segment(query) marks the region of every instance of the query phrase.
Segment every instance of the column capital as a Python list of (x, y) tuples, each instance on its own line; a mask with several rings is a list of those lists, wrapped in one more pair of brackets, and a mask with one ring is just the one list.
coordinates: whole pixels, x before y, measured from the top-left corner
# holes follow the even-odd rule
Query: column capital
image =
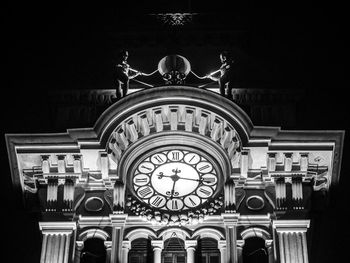
[(237, 247), (242, 248), (243, 248), (245, 244), (245, 240), (244, 239), (242, 240), (238, 240), (236, 241)]
[(268, 240), (265, 240), (265, 246), (266, 248), (270, 248), (272, 246), (273, 242), (272, 238), (271, 240), (266, 239)]
[(224, 249), (228, 248), (227, 247), (227, 241), (225, 240), (219, 240), (218, 243), (218, 248), (219, 250)]
[(185, 243), (185, 248), (186, 250), (191, 248), (195, 249), (197, 245), (198, 241), (197, 243), (197, 240), (185, 240), (184, 245)]
[(239, 213), (222, 213), (221, 216), (223, 219), (224, 224), (228, 226), (233, 226), (237, 225), (240, 215)]
[(164, 247), (164, 241), (162, 240), (153, 240), (152, 239), (151, 244), (153, 248), (153, 250), (158, 249), (162, 250)]
[(104, 241), (104, 245), (106, 249), (111, 249), (112, 247), (112, 241)]
[(127, 214), (111, 214), (110, 217), (111, 223), (113, 227), (121, 227), (125, 226), (126, 221), (128, 216)]
[(131, 248), (131, 241), (127, 240), (123, 240), (125, 241), (122, 241), (122, 249), (125, 249), (130, 250)]
[(310, 220), (274, 220), (272, 226), (273, 224), (273, 228), (276, 229), (277, 232), (306, 232), (310, 225)]
[(74, 242), (76, 243), (76, 249), (80, 251), (84, 248), (84, 241), (78, 241)]
[(75, 229), (76, 231), (76, 222), (70, 222), (72, 221), (67, 222), (63, 222), (59, 221), (61, 222), (39, 222), (39, 228), (43, 234), (71, 234)]

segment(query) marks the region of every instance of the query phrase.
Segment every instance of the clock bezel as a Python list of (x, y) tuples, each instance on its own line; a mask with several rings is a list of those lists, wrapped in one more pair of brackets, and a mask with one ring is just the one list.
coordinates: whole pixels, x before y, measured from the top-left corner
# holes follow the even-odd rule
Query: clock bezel
[[(159, 148), (153, 149), (141, 155), (142, 157), (134, 162), (131, 166), (132, 167), (129, 174), (131, 179), (127, 183), (128, 188), (134, 197), (144, 205), (153, 210), (159, 210), (163, 212), (170, 213), (178, 213), (181, 211), (187, 212), (187, 211), (199, 209), (207, 205), (212, 200), (216, 198), (222, 189), (224, 183), (221, 174), (221, 170), (219, 165), (213, 157), (208, 154), (197, 148), (187, 146), (179, 145), (169, 145)], [(142, 199), (138, 195), (133, 186), (133, 180), (136, 171), (141, 163), (143, 163), (146, 159), (150, 158), (154, 154), (166, 151), (171, 151), (173, 150), (187, 151), (190, 152), (195, 153), (206, 159), (213, 167), (215, 171), (217, 179), (216, 187), (211, 195), (202, 203), (204, 198), (199, 197), (201, 200), (201, 204), (192, 208), (185, 206), (188, 208), (177, 210), (163, 209), (155, 207), (151, 205), (143, 200), (148, 199), (152, 197)], [(188, 194), (180, 199), (183, 199), (190, 194)], [(198, 190), (198, 185), (194, 191)], [(166, 201), (171, 200), (170, 198)]]

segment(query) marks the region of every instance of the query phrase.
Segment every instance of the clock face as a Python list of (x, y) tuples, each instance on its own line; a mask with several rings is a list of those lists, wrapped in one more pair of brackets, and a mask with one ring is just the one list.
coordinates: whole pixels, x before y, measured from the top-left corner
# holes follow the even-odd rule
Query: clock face
[(137, 169), (133, 172), (132, 185), (133, 189), (138, 199), (152, 207), (162, 210), (177, 211), (191, 209), (195, 208), (205, 203), (214, 194), (218, 184), (218, 174), (214, 166), (209, 160), (198, 153), (185, 150), (166, 150), (155, 153), (145, 158), (138, 164)]

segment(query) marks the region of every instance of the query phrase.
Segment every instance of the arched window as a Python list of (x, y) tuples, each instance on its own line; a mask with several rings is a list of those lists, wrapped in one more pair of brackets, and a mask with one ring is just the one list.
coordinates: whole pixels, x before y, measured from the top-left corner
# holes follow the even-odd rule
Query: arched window
[(133, 240), (131, 243), (131, 248), (128, 254), (129, 258), (128, 262), (133, 263), (152, 263), (153, 261), (153, 249), (152, 249), (150, 240), (145, 238), (140, 238)]
[(245, 243), (243, 249), (243, 262), (246, 263), (268, 263), (268, 254), (267, 250), (265, 246), (265, 240), (261, 238), (257, 237), (250, 237), (245, 240)]
[(105, 263), (106, 259), (106, 249), (104, 244), (104, 240), (97, 238), (91, 238), (84, 241), (84, 247), (81, 253), (80, 263)]
[(163, 257), (163, 263), (185, 263), (186, 261), (186, 251), (184, 247), (184, 242), (182, 239), (178, 238), (168, 238), (164, 243), (164, 248), (162, 253)]
[(220, 261), (220, 252), (218, 248), (218, 244), (217, 240), (210, 238), (202, 238), (204, 239), (199, 239), (198, 242), (196, 252), (196, 260), (197, 262), (206, 263), (219, 263)]

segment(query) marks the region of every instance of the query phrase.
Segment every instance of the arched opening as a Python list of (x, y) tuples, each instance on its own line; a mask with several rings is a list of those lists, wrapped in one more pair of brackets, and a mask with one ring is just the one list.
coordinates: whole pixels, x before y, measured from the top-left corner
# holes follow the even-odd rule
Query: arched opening
[(185, 263), (186, 261), (186, 251), (184, 246), (184, 242), (182, 239), (178, 238), (168, 238), (164, 243), (164, 248), (162, 252), (162, 263)]
[(139, 238), (134, 240), (131, 242), (131, 248), (128, 254), (129, 259), (128, 262), (133, 263), (152, 263), (153, 261), (153, 250), (151, 246), (151, 242), (149, 239), (143, 238)]
[[(220, 252), (218, 248), (218, 241), (212, 238), (204, 238), (198, 240), (196, 254), (196, 262), (207, 263), (219, 263), (220, 261)], [(225, 262), (220, 262), (223, 263)]]
[(243, 262), (246, 263), (268, 263), (268, 252), (265, 246), (265, 240), (261, 238), (257, 237), (250, 237), (245, 240), (245, 243), (243, 249)]
[(97, 238), (91, 238), (84, 241), (84, 247), (81, 253), (80, 263), (105, 263), (106, 261), (106, 249), (104, 244), (104, 240)]

